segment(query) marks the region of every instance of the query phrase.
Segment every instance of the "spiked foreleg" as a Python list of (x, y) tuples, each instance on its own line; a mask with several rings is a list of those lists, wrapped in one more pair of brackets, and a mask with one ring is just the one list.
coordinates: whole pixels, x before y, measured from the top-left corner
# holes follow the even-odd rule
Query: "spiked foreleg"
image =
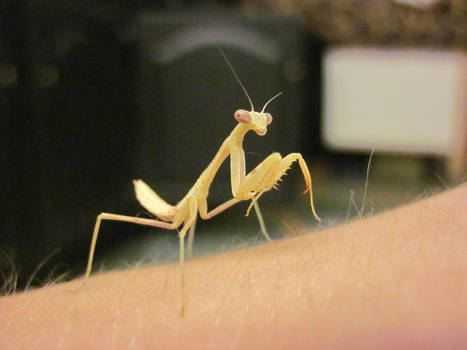
[(240, 200), (247, 200), (252, 199), (258, 193), (270, 190), (276, 181), (275, 176), (280, 166), (282, 158), (279, 153), (273, 153), (265, 159), (243, 178), (234, 195), (234, 197)]
[[(231, 175), (232, 193), (234, 197), (232, 200), (225, 203), (207, 214), (207, 207), (204, 211), (206, 212), (206, 216), (215, 215), (221, 211), (241, 200), (247, 200), (252, 198), (258, 191), (250, 190), (251, 186), (258, 186), (255, 183), (255, 175), (245, 176), (245, 155), (241, 145), (233, 143), (230, 146), (231, 170)], [(260, 226), (261, 231), (267, 240), (271, 240), (266, 228), (258, 203), (255, 201), (253, 202)], [(264, 168), (270, 165), (265, 160), (255, 168)], [(269, 161), (274, 162), (273, 158), (277, 158), (278, 154), (268, 157)], [(254, 173), (255, 169), (251, 172)]]
[(307, 165), (300, 153), (291, 153), (282, 159), (276, 177), (273, 187), (277, 182), (282, 179), (280, 178), (285, 175), (287, 171), (290, 167), (293, 162), (298, 160), (305, 182), (306, 186), (305, 193), (309, 190), (310, 200), (310, 206), (313, 214), (318, 221), (322, 221), (321, 220), (316, 211), (314, 205), (312, 189), (312, 182), (309, 170)]
[(313, 201), (311, 176), (310, 175), (309, 170), (301, 154), (297, 153), (292, 153), (283, 158), (277, 153), (273, 153), (262, 162), (243, 179), (238, 189), (237, 195), (239, 199), (253, 199), (247, 211), (248, 212), (259, 197), (265, 192), (273, 188), (276, 188), (277, 184), (286, 173), (294, 161), (298, 161), (306, 184), (305, 194), (308, 190), (310, 193), (310, 204), (312, 212), (316, 219), (320, 222), (320, 219), (316, 212)]

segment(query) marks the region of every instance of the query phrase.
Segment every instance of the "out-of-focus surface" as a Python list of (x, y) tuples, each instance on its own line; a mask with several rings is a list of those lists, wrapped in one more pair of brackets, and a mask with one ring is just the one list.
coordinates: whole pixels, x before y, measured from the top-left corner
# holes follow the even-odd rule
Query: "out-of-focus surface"
[(373, 147), (376, 151), (393, 152), (404, 152), (428, 154), (450, 155), (454, 147), (453, 142), (461, 119), (465, 117), (466, 106), (459, 106), (462, 102), (466, 104), (467, 83), (466, 68), (467, 56), (460, 52), (436, 51), (432, 50), (360, 49), (332, 49), (326, 53), (324, 60), (324, 139), (331, 148), (366, 150)]
[[(355, 146), (336, 151), (325, 146), (321, 131), (326, 121), (323, 112), (323, 53), (337, 43), (360, 43), (385, 46), (412, 45), (415, 49), (429, 45), (444, 49), (461, 48), (457, 21), (462, 17), (460, 2), (443, 2), (418, 10), (387, 2), (375, 7), (362, 1), (354, 1), (354, 10), (333, 2), (308, 2), (318, 13), (289, 1), (294, 10), (287, 15), (258, 8), (254, 11), (244, 11), (251, 6), (233, 2), (176, 4), (135, 1), (131, 6), (118, 2), (90, 6), (85, 2), (65, 2), (48, 0), (21, 6), (5, 2), (0, 4), (0, 17), (4, 24), (0, 33), (0, 139), (2, 226), (0, 237), (0, 270), (5, 276), (4, 290), (39, 284), (69, 271), (69, 278), (83, 273), (95, 218), (102, 211), (132, 215), (146, 215), (135, 199), (131, 184), (132, 178), (143, 178), (168, 202), (175, 203), (185, 194), (235, 125), (232, 113), (239, 108), (248, 108), (248, 101), (216, 49), (216, 42), (223, 46), (258, 109), (269, 98), (281, 90), (284, 94), (267, 108), (274, 118), (266, 136), (247, 135), (244, 147), (249, 171), (272, 152), (301, 152), (310, 166), (316, 207), (324, 221), (319, 225), (313, 220), (299, 171), (295, 165), (278, 190), (265, 193), (260, 201), (266, 223), (274, 238), (300, 234), (393, 207), (439, 190), (465, 178), (466, 139), (457, 139), (458, 179), (451, 179), (444, 153), (409, 153), (411, 140), (406, 140), (407, 149), (375, 153), (369, 173), (366, 197), (363, 201), (368, 158), (373, 144), (355, 154)], [(176, 260), (178, 252), (177, 232), (112, 222), (104, 222), (97, 245), (95, 269), (145, 262)], [(209, 221), (198, 220), (194, 255), (226, 249), (263, 240), (254, 214), (244, 217), (248, 203), (241, 203)], [(415, 11), (442, 11), (446, 20), (447, 36), (434, 35), (433, 26), (440, 28), (430, 16), (426, 17), (429, 24), (414, 31), (405, 25), (406, 14)], [(409, 42), (390, 35), (372, 36), (374, 25), (359, 31), (340, 24), (377, 23), (372, 20), (383, 16), (400, 33), (411, 34)], [(230, 197), (228, 160), (214, 181), (208, 201), (211, 208)], [(353, 96), (359, 91), (359, 76), (349, 67), (348, 72), (354, 74), (340, 95)], [(344, 35), (334, 39), (334, 34), (321, 30), (325, 18), (340, 18), (338, 32)], [(450, 104), (445, 95), (431, 94), (443, 106)], [(414, 141), (429, 137), (414, 130)], [(308, 23), (302, 23), (292, 12), (299, 13)], [(453, 126), (444, 123), (436, 132)], [(366, 108), (364, 101), (356, 107)]]
[(459, 48), (465, 50), (467, 46), (467, 30), (465, 25), (467, 14), (467, 3), (463, 0), (378, 0), (370, 1), (352, 0), (348, 1), (332, 0), (327, 1), (317, 0), (276, 0), (270, 1), (260, 0), (244, 1), (245, 6), (254, 9), (261, 9), (268, 8), (269, 10), (298, 15), (312, 31), (329, 43), (341, 45), (371, 45), (391, 47), (431, 47), (453, 49)]

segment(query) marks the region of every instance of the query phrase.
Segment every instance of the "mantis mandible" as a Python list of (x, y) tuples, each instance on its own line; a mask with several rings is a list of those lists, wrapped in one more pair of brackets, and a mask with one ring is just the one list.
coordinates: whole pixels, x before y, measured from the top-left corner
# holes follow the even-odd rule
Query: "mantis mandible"
[[(230, 134), (224, 141), (215, 156), (182, 200), (175, 205), (170, 205), (161, 198), (143, 181), (138, 179), (133, 181), (136, 198), (143, 207), (160, 220), (107, 213), (98, 214), (93, 232), (87, 267), (84, 279), (86, 281), (90, 275), (98, 233), (102, 220), (120, 221), (172, 230), (177, 229), (183, 222), (183, 226), (179, 234), (179, 255), (181, 275), (182, 304), (181, 313), (184, 313), (184, 272), (185, 238), (189, 230), (187, 252), (191, 255), (192, 245), (196, 221), (198, 213), (203, 220), (209, 219), (241, 201), (252, 200), (245, 215), (248, 215), (252, 206), (255, 208), (263, 235), (270, 242), (257, 201), (263, 194), (276, 186), (294, 161), (298, 161), (300, 167), (303, 174), (306, 186), (305, 193), (309, 190), (310, 200), (310, 207), (315, 218), (320, 221), (315, 209), (313, 201), (311, 177), (307, 165), (300, 153), (292, 153), (284, 157), (277, 153), (273, 153), (256, 166), (250, 173), (246, 174), (245, 161), (245, 155), (242, 145), (245, 134), (251, 130), (260, 136), (264, 136), (272, 120), (271, 114), (265, 112), (267, 105), (282, 93), (277, 94), (268, 100), (260, 112), (256, 112), (251, 99), (236, 72), (222, 49), (218, 46), (219, 51), (248, 99), (251, 107), (251, 111), (240, 109), (234, 113), (234, 118), (238, 123)], [(207, 198), (211, 184), (218, 170), (224, 161), (230, 155), (231, 185), (233, 198), (208, 211)]]

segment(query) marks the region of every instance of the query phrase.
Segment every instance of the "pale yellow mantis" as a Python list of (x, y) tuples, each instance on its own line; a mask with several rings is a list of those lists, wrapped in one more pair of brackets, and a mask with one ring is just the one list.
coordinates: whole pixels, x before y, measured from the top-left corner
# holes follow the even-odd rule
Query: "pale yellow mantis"
[[(160, 220), (106, 213), (101, 213), (97, 218), (93, 233), (85, 279), (90, 275), (97, 238), (100, 226), (102, 220), (121, 221), (173, 230), (177, 229), (183, 222), (183, 226), (179, 233), (180, 249), (179, 254), (181, 277), (182, 299), (184, 287), (184, 272), (185, 238), (189, 229), (188, 252), (191, 253), (195, 225), (198, 213), (202, 219), (207, 220), (243, 200), (251, 200), (246, 215), (254, 205), (260, 224), (262, 232), (268, 241), (270, 238), (266, 230), (261, 213), (256, 201), (267, 191), (274, 188), (293, 162), (298, 161), (306, 183), (305, 193), (309, 190), (311, 210), (316, 219), (321, 221), (315, 210), (313, 201), (311, 177), (307, 165), (300, 153), (292, 153), (284, 157), (274, 152), (253, 169), (250, 173), (246, 174), (245, 161), (245, 155), (242, 145), (245, 134), (251, 130), (262, 136), (266, 134), (268, 125), (272, 123), (272, 116), (265, 112), (267, 105), (277, 97), (280, 93), (268, 100), (260, 112), (254, 111), (253, 103), (240, 79), (222, 49), (218, 47), (220, 52), (248, 99), (251, 107), (251, 112), (241, 109), (234, 112), (234, 117), (238, 124), (224, 141), (213, 159), (199, 177), (194, 185), (180, 202), (174, 206), (169, 204), (162, 199), (142, 180), (133, 180), (136, 197), (142, 206)], [(212, 181), (225, 159), (230, 156), (231, 184), (233, 198), (209, 211), (207, 204), (207, 199)], [(184, 307), (184, 300), (182, 300), (182, 314)]]

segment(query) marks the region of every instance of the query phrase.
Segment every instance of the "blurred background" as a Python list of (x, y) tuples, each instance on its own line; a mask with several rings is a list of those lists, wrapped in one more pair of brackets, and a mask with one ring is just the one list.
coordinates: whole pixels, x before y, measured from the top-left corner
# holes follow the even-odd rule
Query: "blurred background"
[[(392, 208), (465, 181), (467, 160), (467, 4), (461, 0), (299, 1), (295, 0), (255, 1), (82, 1), (70, 0), (0, 1), (0, 170), (1, 217), (0, 248), (0, 284), (3, 294), (83, 274), (95, 219), (101, 211), (149, 217), (134, 198), (131, 179), (142, 178), (163, 198), (173, 205), (184, 196), (236, 124), (232, 115), (237, 108), (249, 109), (249, 103), (215, 46), (222, 46), (245, 85), (257, 109), (280, 90), (284, 93), (267, 108), (274, 118), (265, 137), (247, 134), (244, 146), (249, 171), (272, 152), (301, 152), (311, 168), (316, 208), (323, 220), (319, 225), (312, 218), (299, 169), (295, 165), (277, 191), (267, 192), (259, 201), (272, 238), (306, 233)], [(131, 264), (174, 261), (178, 256), (177, 232), (104, 221), (97, 244), (95, 270)], [(241, 203), (209, 221), (198, 220), (194, 256), (263, 241), (255, 215), (244, 216), (248, 203)], [(231, 197), (228, 161), (213, 182), (208, 203), (211, 209)], [(367, 166), (371, 150), (375, 150), (367, 176)]]

